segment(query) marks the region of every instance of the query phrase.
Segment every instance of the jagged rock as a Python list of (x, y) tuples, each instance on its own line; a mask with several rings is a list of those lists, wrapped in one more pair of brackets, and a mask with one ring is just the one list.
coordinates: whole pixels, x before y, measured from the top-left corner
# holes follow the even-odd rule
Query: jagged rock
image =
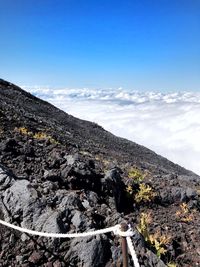
[(58, 181), (59, 183), (63, 183), (62, 179), (59, 173), (60, 172), (58, 172), (54, 170), (45, 170), (44, 173), (44, 177), (46, 180), (53, 181), (53, 182)]
[[(87, 192), (83, 193), (82, 199), (84, 200), (82, 201), (87, 201), (88, 205), (87, 203), (88, 208), (94, 207), (98, 204), (99, 198), (98, 199), (98, 194), (92, 191), (85, 191)], [(82, 203), (83, 205), (83, 202)]]
[(62, 267), (62, 263), (58, 260), (53, 263), (53, 267)]
[(79, 239), (77, 238), (73, 240), (70, 249), (65, 256), (67, 263), (75, 266), (79, 266), (89, 267), (93, 266), (98, 267), (105, 266), (105, 265), (108, 260), (109, 255), (109, 251), (108, 249), (109, 245), (106, 237), (100, 237), (92, 238), (94, 237), (89, 237), (87, 238)]
[(17, 143), (15, 139), (13, 138), (11, 138), (5, 141), (0, 143), (0, 149), (5, 152), (11, 152), (15, 154), (16, 154), (17, 149), (16, 151), (16, 149)]
[(30, 140), (27, 144), (24, 144), (22, 149), (20, 149), (21, 154), (26, 155), (28, 157), (34, 157), (35, 155), (34, 146), (33, 148), (33, 144)]
[(56, 211), (51, 210), (47, 210), (42, 214), (41, 214), (35, 223), (35, 229), (42, 232), (53, 233), (60, 233), (65, 231), (65, 229), (63, 223), (61, 219), (61, 213)]
[(95, 191), (99, 191), (100, 189), (100, 175), (95, 172), (94, 171), (93, 169), (88, 166), (90, 165), (88, 165), (83, 162), (79, 162), (74, 166), (72, 167), (68, 173), (67, 181), (71, 189), (82, 189)]
[(78, 208), (82, 210), (83, 210), (83, 207), (81, 201), (79, 197), (76, 193), (77, 192), (67, 192), (66, 190), (64, 191), (59, 190), (56, 194), (58, 197), (59, 208), (61, 209), (65, 209), (67, 208), (72, 210)]
[[(102, 187), (102, 191), (103, 191), (105, 195), (112, 196), (114, 196), (116, 210), (119, 211), (123, 211), (124, 207), (123, 208), (124, 202), (124, 198), (123, 200), (125, 187), (123, 182), (122, 182), (120, 174), (121, 170), (118, 168), (114, 168), (106, 172), (105, 176), (101, 179)], [(113, 202), (112, 198), (107, 201), (110, 203), (111, 207)]]
[(164, 204), (171, 204), (175, 202), (183, 202), (187, 201), (191, 199), (195, 199), (195, 198), (197, 195), (196, 191), (191, 188), (186, 188), (186, 189), (182, 187), (173, 186), (170, 188), (166, 188), (164, 192), (163, 190), (160, 194), (161, 202)]
[(27, 213), (26, 208), (30, 205), (35, 202), (38, 197), (37, 191), (33, 188), (32, 187), (29, 181), (25, 180), (17, 180), (19, 181), (15, 181), (11, 187), (7, 189), (6, 190), (2, 195), (3, 197), (3, 202), (6, 208), (14, 217), (18, 217), (22, 216), (21, 219), (23, 218), (23, 214)]
[(171, 192), (171, 198), (172, 198), (174, 202), (179, 201), (183, 202), (184, 201), (186, 200), (186, 190), (184, 188), (178, 187), (172, 187)]
[(8, 187), (14, 183), (15, 179), (13, 174), (7, 170), (4, 166), (0, 164), (0, 191), (4, 190)]
[(82, 228), (83, 229), (85, 230), (86, 227), (85, 226), (87, 223), (87, 217), (83, 215), (80, 211), (75, 211), (75, 213), (71, 220), (71, 221), (76, 228), (76, 232), (77, 231)]
[(3, 202), (5, 206), (3, 210), (5, 219), (17, 218), (21, 221), (21, 225), (26, 228), (31, 229), (35, 229), (39, 231), (50, 232), (56, 233), (64, 231), (62, 220), (60, 218), (60, 212), (45, 208), (45, 206), (41, 199), (38, 199), (38, 194), (36, 190), (32, 187), (29, 181), (25, 180), (14, 181), (14, 184), (3, 193)]
[(117, 265), (115, 266), (120, 266), (123, 260), (121, 250), (121, 248), (116, 246), (112, 246), (111, 248), (112, 256), (112, 261)]
[(197, 194), (196, 190), (195, 190), (191, 188), (187, 188), (186, 191), (186, 195), (188, 199), (194, 199), (197, 195)]
[(78, 159), (79, 157), (78, 153), (77, 153), (73, 155), (66, 155), (65, 158), (67, 160), (67, 164), (72, 166)]
[(44, 264), (44, 267), (53, 267), (53, 262), (51, 261), (52, 262), (48, 262)]
[(158, 258), (152, 251), (149, 250), (147, 251), (145, 257), (146, 255), (147, 261), (145, 263), (145, 267), (155, 267), (153, 266), (160, 267), (167, 267), (167, 265), (165, 265), (163, 261)]
[(28, 260), (30, 260), (28, 261), (36, 265), (37, 264), (39, 263), (42, 258), (42, 256), (43, 256), (41, 252), (35, 251), (31, 254), (31, 255)]
[(20, 255), (17, 255), (16, 258), (16, 262), (20, 264), (22, 264), (23, 263), (24, 257)]

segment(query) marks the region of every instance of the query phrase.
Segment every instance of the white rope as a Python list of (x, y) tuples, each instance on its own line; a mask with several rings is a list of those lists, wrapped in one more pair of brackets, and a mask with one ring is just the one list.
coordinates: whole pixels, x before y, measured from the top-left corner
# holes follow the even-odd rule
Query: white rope
[(117, 229), (121, 226), (119, 225), (99, 230), (82, 233), (74, 233), (70, 234), (58, 233), (48, 233), (31, 230), (14, 225), (4, 221), (0, 220), (0, 224), (19, 231), (25, 233), (33, 235), (41, 236), (45, 237), (58, 238), (69, 238), (84, 237), (96, 235), (103, 234), (110, 232), (112, 232), (115, 234), (116, 234), (118, 230)]
[(134, 265), (134, 267), (140, 267), (136, 253), (130, 236), (127, 236), (126, 238), (128, 247), (131, 254)]
[(91, 231), (83, 233), (74, 233), (70, 234), (58, 233), (48, 233), (31, 230), (14, 225), (9, 223), (2, 220), (0, 220), (0, 224), (21, 232), (29, 234), (34, 235), (45, 237), (56, 238), (71, 238), (84, 237), (97, 235), (112, 232), (116, 235), (123, 236), (121, 237), (126, 237), (127, 242), (134, 264), (135, 267), (140, 267), (139, 264), (136, 254), (136, 253), (131, 240), (131, 236), (133, 236), (133, 231), (130, 225), (127, 231), (121, 231), (121, 227), (120, 225), (116, 225), (112, 227), (107, 228), (94, 231)]
[(129, 227), (127, 231), (121, 231), (121, 226), (120, 225), (116, 225), (116, 229), (114, 230), (114, 234), (117, 235), (124, 237), (128, 237), (133, 236), (133, 231), (131, 227)]

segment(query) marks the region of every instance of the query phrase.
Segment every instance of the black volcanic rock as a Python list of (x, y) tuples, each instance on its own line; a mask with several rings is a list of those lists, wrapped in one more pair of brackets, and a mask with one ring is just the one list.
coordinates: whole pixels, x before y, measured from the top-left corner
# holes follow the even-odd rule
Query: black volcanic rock
[[(148, 149), (135, 143), (113, 135), (94, 123), (78, 119), (58, 109), (52, 105), (24, 91), (15, 85), (0, 79), (0, 218), (12, 223), (31, 229), (49, 232), (80, 232), (108, 227), (124, 221), (128, 222), (133, 226), (134, 234), (133, 239), (141, 266), (165, 266), (170, 262), (176, 262), (178, 266), (200, 266), (200, 234), (199, 230), (200, 212), (200, 201), (199, 197), (200, 183), (199, 176), (171, 162)], [(25, 235), (0, 225), (0, 266), (93, 266), (98, 267), (121, 266), (122, 262), (119, 238), (111, 234), (82, 239), (49, 239)], [(142, 236), (137, 229), (142, 214), (151, 214), (151, 220), (148, 224), (148, 234), (159, 240), (159, 236), (170, 236), (170, 241), (164, 245), (166, 252), (157, 257), (158, 252), (153, 245)], [(155, 193), (150, 202), (146, 201), (144, 192), (141, 201), (136, 201), (136, 196), (140, 191), (141, 184)], [(144, 175), (142, 182), (130, 178), (130, 170), (134, 168)]]

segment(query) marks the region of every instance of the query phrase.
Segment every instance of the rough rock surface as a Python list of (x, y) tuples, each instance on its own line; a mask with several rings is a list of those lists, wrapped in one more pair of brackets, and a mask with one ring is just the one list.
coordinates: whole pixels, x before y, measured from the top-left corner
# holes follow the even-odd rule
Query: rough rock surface
[[(124, 139), (115, 136), (93, 123), (77, 119), (22, 90), (18, 87), (8, 82), (0, 80), (0, 219), (28, 228), (46, 232), (63, 233), (81, 232), (109, 227), (125, 221), (131, 224), (134, 230), (133, 240), (141, 266), (155, 267), (163, 267), (173, 261), (178, 266), (200, 266), (200, 177), (158, 155), (146, 148)], [(119, 237), (109, 234), (87, 238), (65, 239), (50, 239), (26, 235), (0, 225), (0, 266), (21, 266), (25, 267), (38, 266), (54, 267), (71, 266), (87, 267), (91, 266), (100, 267), (122, 266), (122, 258)], [(165, 253), (159, 253), (149, 240), (152, 236), (158, 240), (162, 237), (170, 237), (168, 242), (161, 247), (165, 249)], [(156, 194), (148, 201), (144, 201), (146, 195), (142, 194), (142, 200), (138, 201), (136, 197), (140, 190), (141, 183), (152, 190)], [(142, 214), (150, 215), (151, 219), (148, 223), (148, 235), (141, 235), (138, 231)], [(134, 168), (144, 175), (142, 182), (130, 176), (130, 171)], [(132, 266), (131, 258), (129, 258), (130, 266)]]

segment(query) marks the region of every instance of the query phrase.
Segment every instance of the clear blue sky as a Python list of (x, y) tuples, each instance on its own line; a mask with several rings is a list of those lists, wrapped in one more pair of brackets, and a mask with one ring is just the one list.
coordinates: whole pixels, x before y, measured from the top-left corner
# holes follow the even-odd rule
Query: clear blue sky
[(169, 91), (180, 90), (200, 90), (200, 0), (126, 0), (122, 1), (114, 0), (6, 0), (0, 0), (0, 77), (21, 85), (41, 85), (75, 87), (96, 87), (101, 88), (114, 87), (122, 87), (126, 89), (157, 90), (165, 90)]

